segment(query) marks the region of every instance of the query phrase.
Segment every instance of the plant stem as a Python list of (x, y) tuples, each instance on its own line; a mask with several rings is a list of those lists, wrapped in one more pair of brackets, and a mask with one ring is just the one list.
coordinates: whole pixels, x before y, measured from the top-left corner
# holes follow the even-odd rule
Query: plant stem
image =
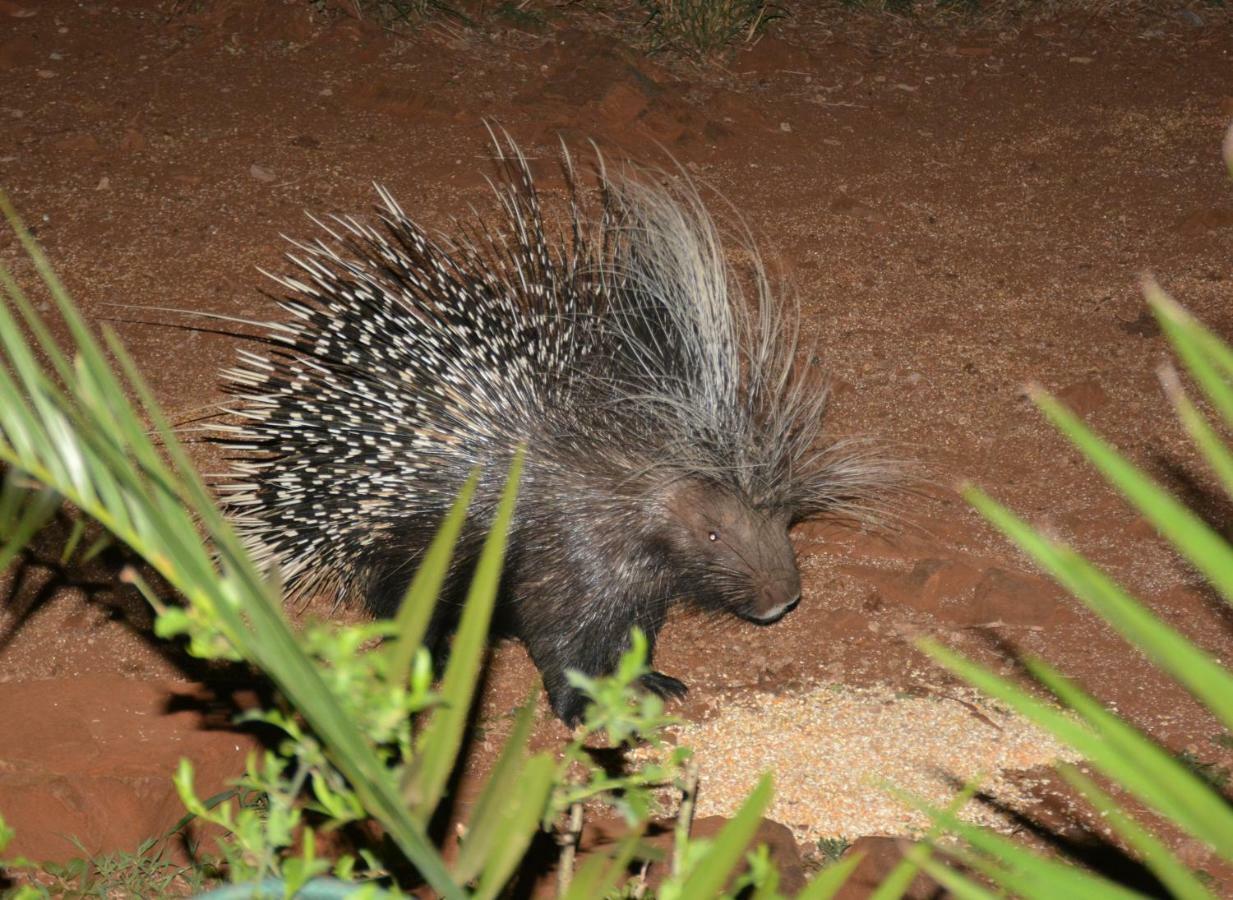
[(692, 827), (699, 777), (696, 764), (691, 761), (686, 768), (682, 785), (682, 796), (675, 826), (672, 863), (672, 876), (679, 876), (684, 860), (685, 851)]
[(573, 875), (577, 850), (582, 829), (583, 819), (583, 805), (579, 802), (574, 802), (570, 808), (570, 815), (567, 830), (561, 837), (562, 851), (558, 871), (558, 886), (557, 893), (558, 897), (564, 897), (568, 891)]

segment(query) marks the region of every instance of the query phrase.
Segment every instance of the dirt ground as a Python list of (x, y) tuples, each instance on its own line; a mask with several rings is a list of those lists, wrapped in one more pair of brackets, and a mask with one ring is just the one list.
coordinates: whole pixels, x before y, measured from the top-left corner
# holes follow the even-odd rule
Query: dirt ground
[[(217, 371), (232, 362), (234, 339), (149, 324), (176, 318), (115, 305), (170, 306), (259, 319), (274, 314), (257, 268), (281, 269), (282, 234), (312, 234), (303, 212), (367, 212), (374, 180), (386, 185), (417, 220), (439, 228), (484, 200), (492, 153), (483, 121), (498, 122), (522, 145), (549, 193), (559, 187), (558, 139), (583, 153), (593, 139), (608, 158), (679, 164), (715, 192), (717, 215), (744, 218), (780, 282), (796, 293), (834, 379), (833, 432), (879, 436), (923, 461), (935, 480), (897, 533), (870, 533), (827, 523), (798, 529), (805, 595), (799, 609), (773, 628), (670, 620), (656, 664), (692, 685), (681, 715), (701, 724), (765, 696), (796, 697), (826, 686), (972, 706), (910, 643), (922, 632), (1009, 672), (1017, 653), (1041, 654), (1172, 748), (1222, 768), (1233, 760), (1216, 724), (1106, 628), (1038, 575), (961, 501), (952, 486), (966, 478), (1086, 552), (1216, 656), (1233, 659), (1233, 620), (1206, 588), (1043, 422), (1022, 391), (1033, 380), (1054, 391), (1134, 459), (1226, 529), (1230, 517), (1169, 414), (1156, 374), (1168, 351), (1141, 298), (1138, 278), (1147, 271), (1220, 334), (1233, 337), (1233, 196), (1218, 151), (1233, 110), (1233, 26), (1219, 9), (1139, 6), (1118, 15), (1088, 8), (1030, 20), (907, 19), (802, 2), (765, 37), (718, 67), (701, 68), (631, 50), (637, 19), (548, 6), (541, 21), (494, 22), (480, 31), (434, 25), (407, 39), (346, 18), (316, 19), (304, 2), (0, 2), (0, 180), (90, 319), (117, 327), (172, 419), (189, 422), (218, 402)], [(91, 577), (35, 565), (10, 584), (0, 612), (0, 810), (20, 834), (12, 851), (55, 860), (78, 854), (73, 834), (92, 852), (130, 849), (180, 816), (168, 776), (181, 754), (197, 761), (205, 792), (239, 770), (250, 740), (229, 730), (189, 668), (150, 639), (137, 600), (115, 585), (104, 563)], [(499, 649), (485, 707), (496, 715), (518, 702), (537, 675), (519, 646)], [(1027, 812), (1064, 833), (1079, 821), (1038, 770), (1021, 796)], [(794, 807), (796, 836), (894, 834), (881, 819), (829, 829), (824, 810)], [(8, 232), (0, 236), (0, 260), (28, 287), (36, 278)], [(783, 718), (735, 717), (745, 731), (775, 743)], [(815, 764), (863, 772), (860, 759), (833, 753)], [(192, 445), (203, 472), (220, 471), (215, 450)], [(1203, 848), (1187, 848), (1192, 866), (1210, 865)]]

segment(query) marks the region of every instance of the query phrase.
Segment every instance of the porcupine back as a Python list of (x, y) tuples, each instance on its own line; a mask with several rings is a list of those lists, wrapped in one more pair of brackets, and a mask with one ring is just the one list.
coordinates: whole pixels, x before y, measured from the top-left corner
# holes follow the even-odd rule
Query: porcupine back
[[(598, 174), (598, 214), (593, 218), (565, 160), (570, 184), (569, 235), (550, 241), (528, 165), (512, 143), (502, 162), (499, 215), (448, 240), (429, 237), (383, 189), (380, 229), (349, 218), (333, 218), (320, 239), (295, 245), (296, 276), (276, 278), (288, 293), (279, 303), (291, 318), (267, 324), (270, 353), (241, 352), (240, 365), (225, 372), (242, 424), (232, 427), (228, 442), (240, 453), (224, 496), (257, 558), (277, 565), (290, 590), (362, 597), (377, 613), (390, 614), (431, 535), (474, 465), (485, 472), (455, 567), (462, 579), (488, 520), (513, 448), (524, 442), (528, 450), (502, 588), (505, 627), (528, 645), (561, 718), (576, 720), (582, 703), (563, 675), (568, 667), (599, 675), (611, 668), (636, 623), (654, 640), (668, 606), (680, 598), (768, 623), (796, 604), (800, 584), (786, 531), (792, 523), (824, 513), (853, 511), (888, 477), (887, 468), (857, 445), (823, 439), (824, 385), (798, 353), (796, 309), (776, 298), (750, 245), (745, 293), (723, 253), (715, 226), (688, 183), (669, 189), (641, 176)], [(680, 693), (685, 685), (657, 672), (646, 685), (662, 694)]]

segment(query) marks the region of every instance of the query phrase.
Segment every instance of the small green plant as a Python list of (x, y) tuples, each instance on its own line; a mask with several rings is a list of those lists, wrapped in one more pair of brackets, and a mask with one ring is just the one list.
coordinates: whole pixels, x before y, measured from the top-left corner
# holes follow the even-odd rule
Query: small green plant
[(664, 713), (664, 700), (638, 687), (639, 679), (651, 672), (646, 660), (647, 642), (641, 631), (634, 629), (631, 649), (622, 658), (615, 673), (607, 678), (594, 679), (576, 672), (569, 673), (571, 683), (585, 693), (591, 701), (583, 720), (563, 754), (560, 784), (551, 813), (557, 815), (594, 796), (604, 795), (631, 825), (668, 812), (656, 800), (656, 790), (670, 784), (682, 789), (681, 776), (690, 752), (687, 748), (675, 747), (668, 753), (659, 755), (659, 761), (646, 764), (632, 771), (614, 774), (596, 762), (591, 750), (600, 742), (605, 748), (626, 750), (642, 744), (662, 750), (664, 730), (676, 721)]
[(138, 897), (159, 897), (201, 893), (210, 883), (219, 880), (221, 872), (208, 864), (181, 864), (168, 857), (166, 839), (153, 837), (143, 842), (131, 853), (118, 852), (92, 856), (80, 842), (74, 841), (82, 855), (61, 864), (44, 863), (36, 869), (52, 879), (39, 895), (74, 900), (78, 898), (115, 896)]
[(703, 57), (709, 57), (735, 44), (750, 42), (765, 30), (771, 22), (782, 14), (776, 7), (763, 0), (641, 0), (648, 15), (646, 26), (649, 31), (652, 52), (665, 49), (672, 49)]
[(911, 13), (916, 0), (842, 0), (844, 6), (855, 8), (862, 8), (887, 11), (894, 14), (905, 15)]
[[(179, 839), (191, 816), (186, 816), (165, 834), (145, 840), (134, 851), (92, 855), (79, 839), (69, 838), (82, 854), (62, 863), (37, 863), (24, 858), (8, 859), (0, 857), (0, 871), (23, 872), (38, 878), (2, 895), (11, 900), (30, 900), (53, 897), (67, 899), (114, 896), (137, 897), (181, 896), (200, 893), (207, 885), (220, 880), (220, 871), (211, 861), (198, 858), (187, 865), (171, 859), (170, 849), (173, 841)], [(0, 855), (15, 835), (0, 816)]]
[(351, 0), (348, 9), (356, 18), (373, 22), (386, 29), (404, 29), (418, 25), (434, 17), (444, 15), (470, 24), (469, 20), (454, 6), (440, 0)]
[(530, 6), (525, 2), (517, 2), (517, 0), (506, 0), (497, 5), (492, 14), (493, 18), (502, 21), (515, 28), (527, 31), (541, 31), (547, 23), (547, 18), (543, 12)]
[(842, 837), (834, 838), (822, 838), (817, 841), (817, 846), (818, 852), (822, 859), (827, 862), (834, 862), (841, 858), (851, 845), (852, 842)]

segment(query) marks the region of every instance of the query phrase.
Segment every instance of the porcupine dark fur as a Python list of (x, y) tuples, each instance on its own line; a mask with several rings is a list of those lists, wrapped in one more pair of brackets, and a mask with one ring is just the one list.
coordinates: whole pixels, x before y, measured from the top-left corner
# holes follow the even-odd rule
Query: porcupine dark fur
[[(566, 680), (567, 668), (596, 676), (611, 671), (636, 623), (653, 645), (670, 606), (680, 600), (766, 624), (796, 606), (801, 588), (788, 528), (806, 518), (858, 512), (893, 475), (862, 443), (830, 441), (822, 432), (826, 387), (799, 347), (796, 307), (776, 297), (751, 246), (747, 274), (737, 277), (696, 191), (679, 176), (670, 187), (642, 175), (598, 173), (597, 203), (587, 204), (564, 157), (570, 185), (569, 235), (550, 240), (528, 166), (512, 142), (500, 162), (499, 215), (451, 240), (429, 236), (380, 188), (382, 227), (338, 217), (289, 257), (299, 272), (277, 279), (288, 293), (279, 302), (290, 318), (265, 323), (268, 354), (241, 351), (239, 365), (224, 374), (238, 400), (228, 442), (239, 451), (224, 499), (258, 559), (276, 565), (290, 590), (362, 598), (375, 614), (392, 615), (427, 544), (473, 466), (483, 473), (432, 634), (441, 641), (451, 629), (459, 595), (492, 515), (514, 447), (528, 448), (497, 609), (499, 628), (523, 641), (542, 674), (554, 711), (568, 724), (580, 718), (585, 700)], [(656, 671), (644, 686), (667, 697), (685, 692), (682, 682)]]

